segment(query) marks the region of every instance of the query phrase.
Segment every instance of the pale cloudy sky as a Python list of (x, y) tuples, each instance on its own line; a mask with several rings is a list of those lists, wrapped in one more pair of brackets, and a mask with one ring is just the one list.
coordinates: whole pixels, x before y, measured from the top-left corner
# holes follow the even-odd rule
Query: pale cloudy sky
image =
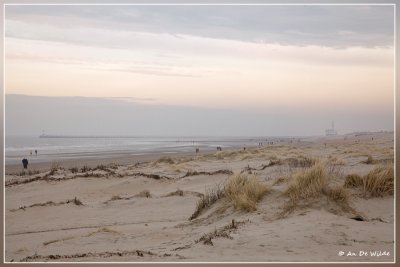
[[(354, 6), (159, 6), (51, 6), (7, 5), (5, 17), (6, 94), (19, 94), (56, 97), (75, 96), (109, 98), (116, 102), (129, 101), (134, 105), (147, 105), (149, 110), (156, 105), (206, 109), (211, 110), (220, 109), (259, 114), (287, 114), (289, 110), (297, 114), (288, 115), (276, 133), (315, 134), (329, 126), (330, 120), (335, 119), (339, 128), (342, 120), (342, 131), (361, 130), (393, 129), (394, 69), (393, 23), (394, 19), (393, 6), (358, 5)], [(310, 120), (305, 114), (324, 114), (320, 121), (326, 120), (326, 124), (318, 124), (311, 130), (295, 130), (284, 124), (293, 124), (299, 114)], [(363, 114), (374, 114), (375, 120), (358, 125)], [(273, 133), (271, 126), (254, 130), (254, 135)]]

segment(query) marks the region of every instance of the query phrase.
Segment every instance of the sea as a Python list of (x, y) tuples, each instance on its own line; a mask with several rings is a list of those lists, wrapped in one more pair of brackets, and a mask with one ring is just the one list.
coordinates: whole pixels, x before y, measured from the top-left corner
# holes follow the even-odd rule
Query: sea
[[(54, 136), (50, 137), (36, 136), (5, 136), (5, 164), (8, 165), (20, 164), (21, 160), (25, 157), (29, 159), (34, 157), (35, 162), (47, 162), (60, 161), (68, 159), (87, 158), (106, 158), (118, 155), (142, 155), (158, 153), (161, 155), (195, 151), (197, 147), (202, 151), (215, 151), (218, 146), (224, 149), (243, 147), (251, 147), (256, 146), (261, 142), (265, 142), (274, 138), (258, 137), (164, 137), (128, 137), (106, 136), (102, 137), (86, 136)], [(35, 149), (38, 152), (36, 156)]]

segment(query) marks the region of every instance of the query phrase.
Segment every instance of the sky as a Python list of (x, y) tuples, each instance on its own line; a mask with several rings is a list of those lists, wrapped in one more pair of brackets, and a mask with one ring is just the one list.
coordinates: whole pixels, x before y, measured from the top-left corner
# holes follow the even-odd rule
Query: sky
[[(276, 6), (265, 5), (257, 6), (95, 6), (7, 5), (5, 12), (5, 58), (6, 134), (37, 134), (43, 129), (55, 133), (85, 134), (216, 135), (320, 135), (335, 120), (338, 132), (393, 130), (394, 104), (394, 19), (393, 6), (351, 5), (320, 6), (316, 5)], [(74, 113), (87, 115), (88, 111), (91, 115), (92, 126), (83, 123), (73, 126), (81, 118)], [(25, 127), (19, 123), (21, 114), (31, 114), (32, 127)], [(113, 127), (106, 127), (103, 122), (112, 120)], [(62, 123), (54, 123), (54, 117), (62, 118)], [(125, 121), (134, 118), (131, 128)], [(61, 104), (55, 107), (52, 102)]]

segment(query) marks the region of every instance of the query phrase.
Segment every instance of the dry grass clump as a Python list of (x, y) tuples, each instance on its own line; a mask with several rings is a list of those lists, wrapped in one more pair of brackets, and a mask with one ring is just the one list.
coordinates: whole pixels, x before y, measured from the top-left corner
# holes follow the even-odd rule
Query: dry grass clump
[(72, 173), (78, 173), (79, 170), (78, 167), (73, 167), (69, 169)]
[(365, 196), (368, 194), (372, 197), (380, 197), (386, 195), (393, 195), (394, 191), (394, 169), (392, 165), (384, 165), (376, 167), (363, 177), (363, 188)]
[(289, 158), (288, 157), (287, 162), (290, 167), (311, 167), (315, 165), (316, 164), (316, 160), (310, 157), (306, 157), (302, 156), (303, 157), (295, 158)]
[(214, 229), (214, 231), (204, 235), (200, 237), (200, 239), (195, 241), (196, 243), (201, 242), (206, 245), (210, 245), (213, 246), (213, 244), (212, 239), (219, 238), (217, 237), (222, 237), (232, 239), (232, 238), (227, 231)]
[[(16, 174), (17, 175), (22, 176), (29, 175), (33, 175), (38, 174), (41, 172), (38, 170), (28, 170), (27, 173), (24, 169), (24, 171), (22, 171)], [(11, 175), (13, 174), (9, 174), (7, 175)]]
[(198, 217), (202, 212), (220, 199), (224, 198), (226, 206), (227, 207), (231, 205), (235, 208), (249, 212), (257, 209), (257, 204), (269, 190), (267, 186), (259, 181), (257, 177), (253, 176), (248, 176), (245, 174), (239, 174), (230, 177), (225, 186), (223, 188), (220, 184), (212, 188), (207, 189), (205, 194), (200, 199), (197, 203), (195, 211), (188, 220), (192, 220)]
[(135, 195), (135, 197), (139, 197), (150, 198), (152, 197), (150, 191), (146, 190), (142, 191), (139, 193)]
[(223, 160), (224, 158), (225, 153), (223, 152), (219, 152), (215, 153), (215, 158), (218, 160)]
[(118, 164), (114, 162), (112, 164), (111, 162), (108, 166), (108, 168), (116, 170), (114, 169), (118, 169), (119, 164)]
[(394, 158), (392, 157), (388, 158), (380, 159), (379, 160), (375, 160), (375, 163), (386, 164), (392, 164), (393, 166), (394, 162)]
[(274, 155), (271, 155), (267, 158), (272, 161), (278, 160), (278, 158), (276, 154), (272, 154)]
[(170, 157), (165, 157), (167, 156), (163, 157), (162, 157), (155, 161), (156, 165), (158, 163), (160, 163), (175, 164), (175, 161)]
[(196, 205), (196, 208), (194, 213), (190, 216), (189, 220), (192, 220), (198, 217), (205, 209), (209, 207), (220, 199), (224, 196), (224, 189), (219, 183), (218, 185), (212, 188), (208, 188), (205, 193), (199, 200)]
[(244, 174), (239, 174), (231, 177), (228, 181), (225, 187), (225, 196), (227, 201), (234, 206), (235, 209), (240, 209), (248, 212), (257, 210), (257, 204), (269, 190), (267, 186), (259, 181), (259, 179), (255, 176), (248, 176)]
[(31, 205), (27, 206), (21, 206), (17, 209), (10, 209), (11, 212), (14, 212), (18, 210), (24, 210), (28, 208), (36, 207), (51, 206), (57, 206), (72, 203), (79, 206), (84, 204), (81, 201), (75, 197), (74, 199), (69, 199), (65, 201), (57, 202), (49, 201), (42, 203), (35, 203)]
[(122, 200), (120, 199), (122, 199), (119, 195), (115, 195), (111, 197), (110, 201)]
[(212, 238), (213, 239), (215, 239), (219, 237), (225, 237), (223, 238), (233, 239), (231, 235), (230, 234), (237, 229), (239, 225), (242, 225), (246, 223), (246, 221), (235, 221), (233, 218), (231, 223), (217, 230), (215, 227), (215, 230), (207, 234), (202, 235), (199, 239), (194, 242), (197, 243), (201, 242), (206, 245), (210, 245), (213, 246)]
[(234, 173), (230, 170), (222, 169), (223, 170), (218, 170), (211, 172), (202, 171), (198, 171), (188, 170), (185, 175), (180, 178), (182, 178), (190, 176), (203, 175), (212, 175), (223, 174), (230, 175)]
[(295, 201), (301, 199), (307, 199), (319, 197), (322, 193), (327, 184), (327, 173), (325, 167), (322, 163), (318, 163), (313, 167), (305, 171), (298, 173), (297, 174), (289, 185), (286, 193), (291, 200)]
[(73, 200), (73, 203), (76, 205), (83, 205), (83, 204), (80, 200), (75, 197)]
[(332, 188), (325, 188), (325, 192), (324, 192), (328, 198), (328, 200), (335, 202), (343, 211), (349, 212), (356, 213), (355, 209), (352, 208), (349, 203), (350, 201), (350, 195), (349, 193), (344, 187), (340, 186), (336, 186)]
[(345, 212), (354, 212), (349, 203), (349, 195), (345, 188), (341, 186), (331, 187), (329, 185), (329, 181), (333, 179), (333, 173), (328, 168), (326, 164), (318, 161), (313, 167), (297, 173), (290, 181), (287, 189), (285, 193), (289, 196), (289, 201), (285, 204), (283, 214), (290, 213), (299, 205), (308, 206), (324, 196), (330, 201), (334, 202), (338, 206)]
[(108, 171), (107, 170), (107, 166), (106, 166), (102, 164), (98, 165), (97, 165), (95, 169), (96, 170)]
[(273, 160), (275, 159), (271, 159), (268, 165), (268, 166), (281, 165), (283, 164), (282, 160), (277, 158), (278, 159)]
[(38, 174), (41, 172), (38, 170), (29, 170), (28, 173), (28, 175), (33, 175)]
[(226, 158), (234, 158), (242, 154), (243, 154), (244, 151), (242, 150), (229, 150), (225, 151), (220, 151), (214, 154), (215, 158), (219, 160), (222, 160)]
[(335, 164), (329, 163), (331, 164), (327, 164), (326, 167), (328, 172), (328, 176), (329, 176), (334, 179), (343, 179), (344, 177), (344, 173), (343, 166), (340, 164)]
[(378, 166), (373, 169), (366, 175), (362, 176), (362, 177), (356, 174), (353, 174), (346, 176), (344, 187), (357, 187), (362, 189), (364, 197), (381, 197), (385, 195), (393, 195), (394, 191), (394, 167), (390, 164)]
[(329, 199), (334, 201), (338, 203), (347, 203), (349, 198), (349, 194), (345, 189), (345, 188), (340, 186), (337, 186), (332, 188), (327, 188), (329, 189), (323, 192), (329, 197)]
[(190, 168), (184, 163), (179, 163), (175, 165), (171, 165), (171, 169), (176, 172), (179, 173), (181, 173), (188, 170)]
[(85, 165), (80, 169), (82, 173), (89, 172), (87, 171), (93, 170), (91, 168), (86, 165)]
[(345, 181), (344, 186), (349, 188), (352, 187), (361, 187), (363, 184), (363, 177), (357, 174), (350, 174), (345, 177)]
[(282, 176), (278, 178), (274, 181), (273, 186), (275, 186), (280, 185), (288, 180), (288, 177)]
[(53, 175), (58, 171), (56, 170), (60, 169), (60, 164), (56, 162), (53, 162), (50, 170), (49, 175)]
[(371, 155), (368, 155), (367, 158), (367, 160), (363, 161), (363, 163), (368, 164), (374, 164), (375, 162), (375, 161)]
[(329, 157), (330, 162), (329, 163), (333, 165), (342, 165), (340, 166), (346, 165), (346, 161), (343, 159), (339, 159), (335, 157)]

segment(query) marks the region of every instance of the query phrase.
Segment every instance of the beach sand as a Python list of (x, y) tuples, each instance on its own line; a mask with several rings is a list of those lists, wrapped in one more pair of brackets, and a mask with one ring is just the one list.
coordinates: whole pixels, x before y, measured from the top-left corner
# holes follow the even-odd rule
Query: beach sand
[[(345, 210), (323, 196), (312, 200), (309, 205), (297, 207), (290, 212), (283, 213), (289, 198), (285, 192), (293, 174), (311, 168), (297, 163), (299, 159), (309, 158), (323, 160), (335, 170), (335, 177), (328, 183), (343, 186), (347, 174), (365, 175), (377, 166), (393, 163), (394, 153), (393, 133), (381, 133), (311, 138), (247, 149), (226, 150), (200, 155), (173, 155), (160, 159), (138, 157), (130, 161), (114, 159), (89, 161), (61, 162), (59, 167), (49, 172), (49, 165), (37, 166), (40, 172), (20, 176), (18, 167), (6, 166), (5, 186), (5, 261), (48, 261), (67, 262), (74, 261), (97, 262), (249, 262), (392, 262), (394, 258), (394, 197), (390, 194), (378, 197), (368, 197), (363, 195), (360, 188), (344, 188), (349, 195), (350, 210)], [(203, 194), (218, 186), (222, 188), (227, 179), (239, 173), (256, 175), (260, 182), (268, 186), (270, 191), (258, 202), (256, 211), (246, 212), (229, 205), (223, 197), (201, 212), (197, 218), (189, 220)], [(373, 251), (386, 252), (382, 256), (373, 255)], [(86, 164), (92, 169), (80, 170)], [(373, 161), (366, 163), (368, 156), (372, 157)], [(78, 172), (70, 171), (76, 165)]]

